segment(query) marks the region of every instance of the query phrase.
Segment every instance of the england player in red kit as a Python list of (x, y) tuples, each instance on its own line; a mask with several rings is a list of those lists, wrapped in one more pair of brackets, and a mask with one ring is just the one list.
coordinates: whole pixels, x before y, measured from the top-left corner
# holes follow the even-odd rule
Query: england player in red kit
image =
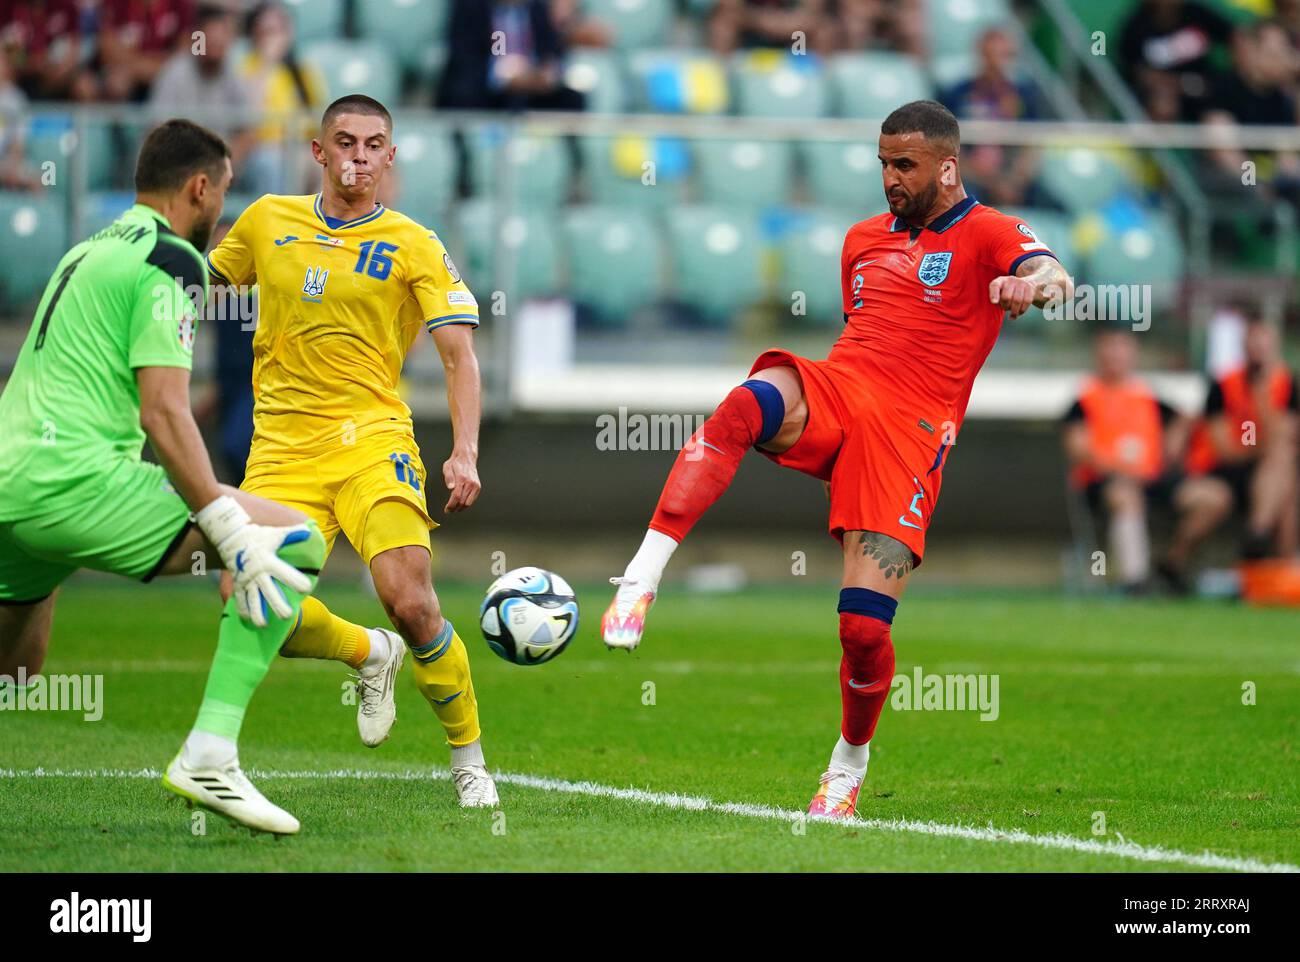
[(639, 644), (663, 569), (677, 545), (730, 484), (744, 453), (753, 447), (779, 464), (825, 480), (830, 488), (829, 530), (843, 545), (844, 571), (838, 609), (840, 615), (842, 732), (808, 812), (829, 817), (852, 817), (867, 765), (869, 744), (892, 682), (895, 658), (889, 627), (911, 572), (924, 557), (925, 535), (937, 502), (945, 459), (960, 430), (973, 382), (997, 338), (1006, 312), (1014, 316), (1070, 294), (1068, 274), (1029, 226), (967, 197), (958, 174), (959, 130), (954, 115), (935, 101), (916, 101), (894, 111), (881, 126), (879, 154), (890, 212), (858, 223), (846, 234), (841, 267), (845, 329), (825, 360), (819, 362), (774, 349), (757, 358), (748, 380), (733, 390), (677, 456), (641, 548), (627, 567), (601, 626), (606, 646), (631, 650)]

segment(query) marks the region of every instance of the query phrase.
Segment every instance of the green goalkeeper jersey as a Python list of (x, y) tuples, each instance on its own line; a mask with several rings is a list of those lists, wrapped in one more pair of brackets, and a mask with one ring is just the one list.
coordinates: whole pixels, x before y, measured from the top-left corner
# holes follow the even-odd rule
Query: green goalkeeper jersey
[(140, 461), (145, 435), (140, 423), (140, 400), (134, 371), (141, 367), (191, 367), (197, 308), (206, 301), (207, 274), (200, 254), (190, 243), (173, 232), (160, 212), (138, 203), (115, 222), (71, 249), (60, 261), (38, 305), (34, 319), (0, 399), (0, 521), (13, 521), (60, 507), (76, 496), (75, 486), (108, 473), (123, 460)]

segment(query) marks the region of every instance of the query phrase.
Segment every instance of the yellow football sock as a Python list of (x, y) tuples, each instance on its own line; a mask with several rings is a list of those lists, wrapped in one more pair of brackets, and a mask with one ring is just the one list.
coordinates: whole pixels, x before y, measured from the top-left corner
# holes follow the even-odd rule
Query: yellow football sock
[(480, 737), (479, 718), (466, 647), (455, 631), (450, 621), (446, 621), (443, 632), (431, 642), (418, 648), (412, 648), (414, 676), (419, 690), (432, 707), (445, 730), (448, 744), (454, 747), (466, 746)]
[(304, 599), (298, 625), (280, 649), (280, 654), (285, 657), (310, 658), (342, 661), (357, 670), (370, 654), (370, 640), (365, 628), (342, 619), (332, 613), (317, 599), (309, 596)]

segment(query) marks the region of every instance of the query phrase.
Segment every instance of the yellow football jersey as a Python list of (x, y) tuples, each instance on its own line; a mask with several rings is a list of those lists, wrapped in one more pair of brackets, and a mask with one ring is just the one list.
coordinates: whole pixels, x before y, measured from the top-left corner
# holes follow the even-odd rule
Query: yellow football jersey
[(402, 214), (377, 205), (372, 213), (345, 222), (326, 216), (319, 196), (265, 195), (248, 207), (206, 261), (214, 283), (259, 286), (259, 320), (253, 340), (254, 454), (261, 456), (305, 452), (328, 445), (346, 444), (380, 430), (398, 428), (411, 431), (410, 410), (398, 395), (398, 378), (407, 352), (418, 332), (449, 324), (478, 324), (478, 306), (436, 234)]

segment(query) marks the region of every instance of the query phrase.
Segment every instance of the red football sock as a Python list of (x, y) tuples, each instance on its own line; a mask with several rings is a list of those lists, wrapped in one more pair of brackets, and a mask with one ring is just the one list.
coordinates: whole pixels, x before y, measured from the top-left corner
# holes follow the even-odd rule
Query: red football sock
[(718, 499), (731, 483), (743, 456), (757, 441), (763, 428), (763, 414), (754, 393), (744, 386), (735, 387), (679, 453), (669, 475), (649, 526), (680, 542), (703, 515)]
[(850, 744), (861, 745), (870, 741), (891, 688), (895, 666), (895, 654), (890, 634), (890, 623), (866, 615), (846, 611), (840, 613), (840, 636), (843, 653), (840, 670), (842, 701), (842, 735)]

